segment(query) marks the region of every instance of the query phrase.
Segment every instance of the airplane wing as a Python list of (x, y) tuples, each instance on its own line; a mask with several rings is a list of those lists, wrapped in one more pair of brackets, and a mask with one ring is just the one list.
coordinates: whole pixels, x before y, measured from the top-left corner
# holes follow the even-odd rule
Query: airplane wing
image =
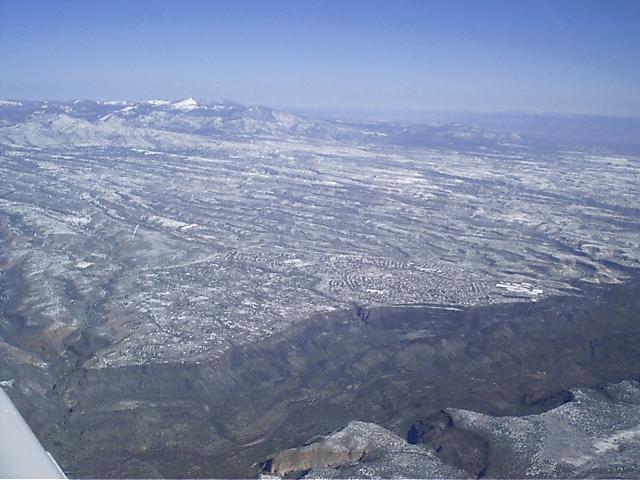
[(0, 478), (40, 478), (63, 479), (67, 478), (50, 454), (46, 451), (22, 417), (2, 388), (0, 388)]

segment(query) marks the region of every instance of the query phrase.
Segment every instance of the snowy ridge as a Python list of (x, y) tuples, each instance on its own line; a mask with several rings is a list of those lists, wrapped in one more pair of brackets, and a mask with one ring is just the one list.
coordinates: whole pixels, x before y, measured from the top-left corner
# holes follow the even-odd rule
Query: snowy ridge
[(179, 101), (154, 99), (137, 102), (130, 102), (121, 100), (97, 102), (85, 100), (76, 100), (69, 102), (29, 102), (1, 101), (0, 106), (0, 142), (17, 146), (36, 145), (57, 146), (63, 148), (71, 146), (110, 146), (158, 148), (179, 144), (194, 146), (206, 146), (212, 138), (221, 139), (238, 136), (267, 136), (271, 138), (284, 138), (300, 136), (319, 136), (324, 138), (338, 134), (345, 128), (337, 128), (329, 122), (308, 119), (297, 115), (274, 111), (264, 107), (247, 107), (234, 103), (196, 101), (190, 97)]

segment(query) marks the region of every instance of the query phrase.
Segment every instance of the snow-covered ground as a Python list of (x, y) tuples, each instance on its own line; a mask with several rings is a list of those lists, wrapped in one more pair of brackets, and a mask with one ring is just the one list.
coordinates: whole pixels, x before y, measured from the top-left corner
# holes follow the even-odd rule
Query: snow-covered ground
[(486, 143), (459, 143), (460, 127), (426, 127), (421, 132), (436, 145), (445, 140), (453, 145), (436, 147), (410, 143), (404, 133), (414, 127), (378, 123), (365, 125), (330, 121), (227, 102), (206, 102), (189, 98), (181, 101), (157, 100), (142, 102), (5, 102), (0, 105), (0, 226), (12, 241), (1, 245), (3, 257), (19, 267), (25, 280), (25, 297), (19, 306), (25, 314), (50, 318), (66, 329), (93, 323), (114, 342), (93, 359), (94, 366), (192, 360), (219, 355), (230, 345), (265, 338), (317, 313), (359, 305), (428, 305), (453, 308), (502, 302), (540, 300), (549, 296), (578, 294), (581, 283), (617, 283), (626, 279), (625, 268), (640, 266), (639, 176), (640, 156), (544, 149), (501, 143), (501, 136), (466, 130), (465, 138)]

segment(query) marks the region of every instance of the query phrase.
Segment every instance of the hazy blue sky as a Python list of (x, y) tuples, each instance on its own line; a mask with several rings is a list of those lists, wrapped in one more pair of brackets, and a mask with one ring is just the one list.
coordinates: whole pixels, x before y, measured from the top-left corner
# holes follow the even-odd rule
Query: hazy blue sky
[(640, 115), (640, 0), (508, 1), (267, 1), (56, 1), (0, 0), (0, 98), (49, 99), (126, 99), (199, 97), (280, 106), (313, 106), (409, 109), (518, 110), (603, 113)]

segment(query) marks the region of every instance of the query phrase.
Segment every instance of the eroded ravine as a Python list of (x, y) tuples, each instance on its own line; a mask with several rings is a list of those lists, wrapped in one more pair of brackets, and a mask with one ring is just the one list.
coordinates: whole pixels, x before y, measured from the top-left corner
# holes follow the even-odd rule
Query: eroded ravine
[[(549, 298), (536, 303), (517, 303), (453, 311), (423, 307), (372, 309), (365, 320), (354, 310), (319, 316), (289, 331), (286, 336), (231, 349), (223, 359), (212, 363), (151, 365), (119, 368), (87, 369), (81, 361), (61, 378), (57, 369), (45, 375), (26, 368), (20, 372), (20, 385), (34, 385), (27, 392), (20, 390), (12, 395), (20, 408), (24, 402), (28, 419), (70, 476), (111, 477), (117, 476), (220, 477), (254, 476), (260, 463), (275, 452), (298, 445), (313, 436), (341, 428), (353, 419), (378, 423), (403, 436), (419, 420), (446, 408), (463, 408), (496, 415), (519, 415), (536, 413), (553, 407), (559, 393), (573, 386), (594, 386), (640, 376), (640, 285), (636, 280), (620, 285), (598, 286), (582, 285), (582, 296)], [(74, 343), (77, 358), (87, 358), (88, 350), (101, 348), (101, 340), (88, 331)]]

